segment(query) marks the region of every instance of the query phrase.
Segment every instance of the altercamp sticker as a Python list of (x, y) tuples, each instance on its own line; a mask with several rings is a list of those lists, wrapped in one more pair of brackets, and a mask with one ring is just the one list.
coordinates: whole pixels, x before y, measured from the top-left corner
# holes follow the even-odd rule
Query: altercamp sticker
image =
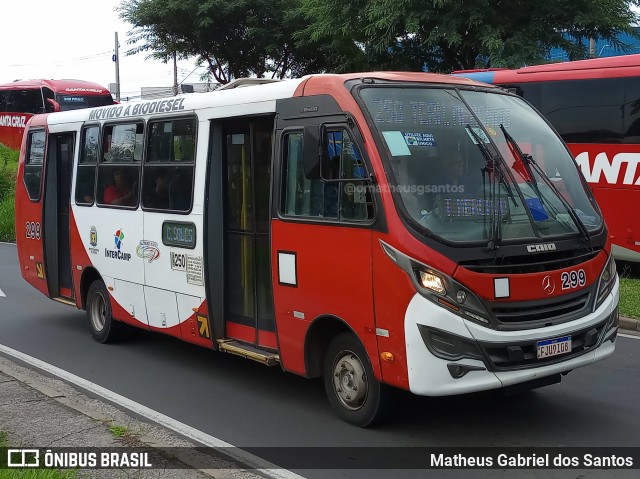
[(433, 134), (429, 133), (419, 133), (403, 132), (402, 134), (408, 146), (431, 147), (436, 147), (436, 142)]

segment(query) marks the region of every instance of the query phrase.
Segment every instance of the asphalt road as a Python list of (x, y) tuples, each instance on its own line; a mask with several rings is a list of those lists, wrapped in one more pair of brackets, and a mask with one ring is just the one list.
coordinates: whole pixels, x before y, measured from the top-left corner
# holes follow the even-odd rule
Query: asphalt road
[[(344, 447), (345, 456), (352, 447), (379, 447), (382, 454), (394, 454), (390, 447), (484, 446), (524, 447), (529, 446), (567, 447), (574, 446), (640, 447), (640, 340), (619, 337), (615, 355), (604, 362), (571, 372), (560, 384), (512, 397), (489, 393), (443, 398), (421, 398), (400, 392), (396, 393), (396, 410), (391, 420), (375, 429), (360, 429), (344, 424), (331, 413), (321, 381), (306, 379), (239, 358), (217, 353), (157, 334), (142, 331), (115, 345), (99, 345), (91, 339), (83, 312), (50, 300), (28, 285), (20, 276), (14, 245), (0, 244), (0, 297), (0, 343), (54, 365), (225, 441), (241, 447), (296, 447), (305, 446)], [(511, 471), (405, 471), (393, 475), (420, 477), (515, 477), (636, 477), (637, 471), (549, 471), (533, 470)], [(299, 472), (307, 477), (389, 477), (389, 471), (327, 470)], [(354, 466), (364, 468), (368, 465), (354, 456)]]

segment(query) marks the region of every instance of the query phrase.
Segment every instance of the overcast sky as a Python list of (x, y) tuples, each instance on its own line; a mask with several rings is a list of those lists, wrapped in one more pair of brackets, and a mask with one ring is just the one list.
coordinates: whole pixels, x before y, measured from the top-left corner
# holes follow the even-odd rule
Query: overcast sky
[[(115, 32), (118, 33), (120, 48), (120, 76), (122, 97), (139, 97), (141, 86), (171, 86), (173, 82), (173, 63), (165, 64), (158, 61), (145, 60), (145, 53), (126, 57), (124, 53), (129, 47), (126, 42), (130, 25), (121, 21), (115, 9), (120, 4), (120, 0), (2, 0), (0, 11), (0, 84), (20, 79), (34, 79), (41, 78), (58, 79), (65, 78), (92, 81), (107, 87), (109, 83), (115, 83), (115, 64), (112, 60), (115, 48)], [(202, 68), (188, 76), (195, 68), (195, 61), (183, 61), (178, 63), (178, 81), (197, 82)]]

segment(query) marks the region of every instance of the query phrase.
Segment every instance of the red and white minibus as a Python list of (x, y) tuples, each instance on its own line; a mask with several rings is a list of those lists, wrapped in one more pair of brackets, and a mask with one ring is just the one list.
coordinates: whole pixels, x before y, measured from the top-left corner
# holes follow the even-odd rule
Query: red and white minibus
[(640, 217), (629, 210), (640, 201), (640, 81), (640, 55), (620, 56), (535, 66), (512, 70), (465, 71), (456, 73), (476, 80), (503, 86), (525, 98), (548, 119), (568, 145), (601, 208), (612, 238), (614, 256), (621, 261), (640, 262)]
[(0, 143), (12, 149), (20, 148), (22, 137), (26, 123), (35, 114), (72, 110), (80, 108), (94, 107), (114, 104), (114, 100), (107, 89), (97, 84), (78, 80), (48, 80), (34, 80), (18, 81), (0, 85)]
[(330, 74), (163, 99), (36, 116), (29, 122), (21, 149), (16, 210), (18, 252), (23, 278), (47, 296), (86, 310), (89, 328), (97, 342), (111, 341), (123, 323), (168, 334), (188, 342), (253, 359), (307, 377), (323, 377), (331, 405), (344, 420), (363, 427), (379, 417), (389, 385), (429, 397), (511, 387), (535, 387), (558, 382), (562, 374), (612, 355), (618, 326), (619, 285), (606, 227), (597, 205), (564, 143), (539, 114), (518, 96), (472, 80), (421, 73), (356, 73), (343, 75)]

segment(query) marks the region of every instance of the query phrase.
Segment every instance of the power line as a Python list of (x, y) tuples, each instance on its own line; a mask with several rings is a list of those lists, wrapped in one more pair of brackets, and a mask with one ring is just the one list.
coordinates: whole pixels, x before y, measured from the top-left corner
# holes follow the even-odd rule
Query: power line
[[(71, 57), (67, 63), (72, 62), (76, 62), (90, 59), (95, 58), (106, 55), (111, 54), (111, 50), (106, 52), (103, 52), (81, 57)], [(39, 61), (38, 62), (21, 64), (7, 65), (7, 67), (20, 67), (35, 66), (49, 63), (45, 62)], [(63, 64), (57, 64), (60, 65), (65, 65)], [(55, 62), (55, 60), (52, 61)]]

